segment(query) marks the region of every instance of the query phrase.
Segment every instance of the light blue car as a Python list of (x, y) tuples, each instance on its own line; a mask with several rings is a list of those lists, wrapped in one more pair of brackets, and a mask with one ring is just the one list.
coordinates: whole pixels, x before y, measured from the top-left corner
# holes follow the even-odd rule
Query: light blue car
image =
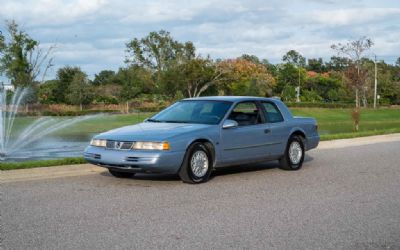
[(293, 117), (287, 107), (279, 100), (273, 98), (217, 96), (219, 97), (206, 97), (192, 98), (181, 100), (141, 123), (112, 130), (95, 136), (85, 150), (84, 157), (88, 162), (107, 168), (112, 175), (123, 178), (132, 176), (136, 173), (167, 173), (178, 174), (185, 183), (200, 183), (208, 180), (213, 169), (220, 167), (273, 160), (279, 160), (282, 169), (289, 170), (297, 170), (301, 168), (304, 159), (305, 151), (316, 148), (319, 142), (319, 136), (315, 119), (311, 118)]

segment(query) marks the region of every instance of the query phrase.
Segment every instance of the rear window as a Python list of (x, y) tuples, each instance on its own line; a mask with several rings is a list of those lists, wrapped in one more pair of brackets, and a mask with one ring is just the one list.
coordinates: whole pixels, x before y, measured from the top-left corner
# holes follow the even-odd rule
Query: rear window
[(275, 104), (268, 102), (263, 102), (262, 104), (266, 112), (266, 117), (265, 117), (267, 122), (270, 123), (282, 122), (284, 120), (282, 115), (278, 108), (277, 108)]

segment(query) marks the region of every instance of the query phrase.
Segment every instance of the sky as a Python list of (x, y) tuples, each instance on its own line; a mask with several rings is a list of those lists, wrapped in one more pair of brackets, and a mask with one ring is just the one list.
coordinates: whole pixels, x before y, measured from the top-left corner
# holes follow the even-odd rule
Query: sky
[[(195, 44), (198, 54), (205, 56), (209, 55), (213, 58), (236, 58), (243, 54), (253, 54), (274, 63), (280, 63), (283, 54), (292, 49), (299, 51), (305, 58), (319, 58), (328, 59), (335, 54), (330, 45), (367, 36), (375, 42), (368, 56), (372, 57), (376, 54), (380, 60), (392, 63), (400, 56), (400, 0), (297, 0), (199, 0), (195, 1), (153, 0), (142, 1), (104, 0), (0, 0), (0, 21), (14, 19), (33, 39), (40, 41), (41, 48), (46, 48), (54, 44), (57, 46), (54, 56), (54, 66), (49, 74), (48, 78), (54, 77), (57, 69), (66, 65), (81, 67), (92, 79), (96, 73), (104, 69), (116, 70), (120, 67), (124, 67), (125, 51), (125, 44), (132, 39), (144, 37), (151, 31), (168, 30), (177, 41), (191, 41)], [(5, 35), (4, 22), (0, 22), (0, 29)]]

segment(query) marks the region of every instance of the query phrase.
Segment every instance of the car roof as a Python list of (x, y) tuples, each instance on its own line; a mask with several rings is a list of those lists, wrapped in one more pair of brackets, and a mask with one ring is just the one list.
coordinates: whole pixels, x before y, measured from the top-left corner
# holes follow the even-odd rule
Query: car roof
[(202, 96), (204, 97), (199, 97), (189, 98), (183, 99), (186, 100), (201, 100), (220, 101), (238, 102), (245, 101), (264, 100), (272, 100), (274, 101), (278, 99), (274, 98), (256, 97), (252, 96)]

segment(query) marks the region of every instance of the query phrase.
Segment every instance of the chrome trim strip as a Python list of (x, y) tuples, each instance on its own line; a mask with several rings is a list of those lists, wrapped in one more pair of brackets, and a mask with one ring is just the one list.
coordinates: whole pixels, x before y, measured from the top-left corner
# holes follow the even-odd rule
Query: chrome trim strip
[(257, 147), (266, 146), (272, 145), (283, 144), (280, 142), (270, 142), (268, 143), (258, 144), (246, 146), (240, 147), (235, 147), (223, 149), (226, 151), (231, 150), (235, 150), (249, 148), (253, 148)]

